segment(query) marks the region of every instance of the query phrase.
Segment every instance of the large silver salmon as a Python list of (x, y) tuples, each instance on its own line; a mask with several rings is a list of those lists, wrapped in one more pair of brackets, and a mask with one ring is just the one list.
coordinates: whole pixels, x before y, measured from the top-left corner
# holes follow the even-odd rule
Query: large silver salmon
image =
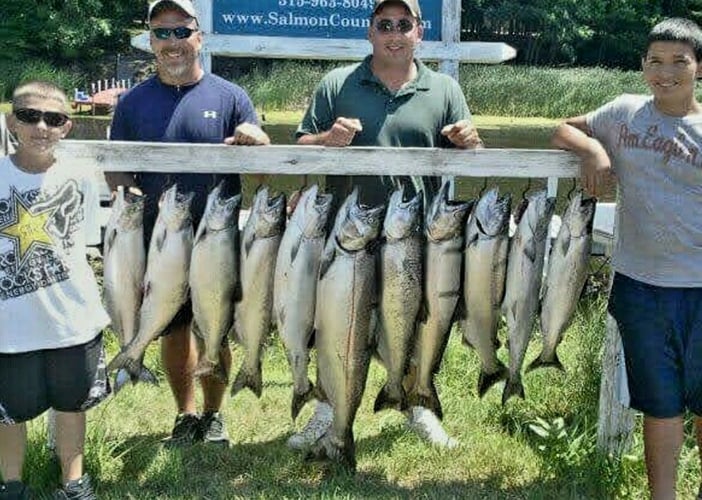
[(314, 185), (302, 193), (282, 237), (276, 261), (274, 285), (274, 314), (278, 331), (284, 344), (293, 379), (293, 394), (291, 406), (291, 414), (294, 421), (305, 403), (313, 398), (313, 386), (308, 377), (309, 353), (314, 327), (317, 281), (325, 237), (325, 230), (331, 207), (332, 195), (319, 193), (318, 186)]
[(424, 277), (424, 303), (419, 324), (410, 371), (407, 383), (410, 387), (408, 394), (409, 403), (413, 406), (418, 406), (429, 409), (440, 419), (444, 416), (433, 378), (439, 370), (454, 318), (461, 293), (462, 269), (463, 231), (466, 219), (474, 203), (448, 200), (449, 183), (445, 182), (432, 202), (426, 215), (425, 232), (426, 237)]
[(393, 408), (399, 411), (407, 409), (408, 405), (403, 382), (415, 342), (417, 319), (422, 300), (423, 278), (423, 239), (422, 235), (423, 201), (421, 192), (409, 201), (404, 201), (404, 188), (392, 193), (383, 226), (383, 241), (380, 251), (380, 296), (381, 328), (378, 339), (378, 354), (387, 371), (387, 381), (377, 396), (374, 407), (376, 412), (386, 408)]
[(511, 196), (507, 195), (499, 197), (498, 188), (493, 188), (483, 195), (477, 204), (467, 224), (465, 251), (464, 283), (463, 294), (466, 318), (463, 322), (464, 341), (476, 349), (481, 361), (481, 370), (478, 381), (478, 393), (481, 398), (494, 383), (507, 378), (507, 369), (497, 357), (496, 353), (499, 345), (497, 334), (504, 295), (509, 245), (509, 223), (511, 207)]
[(318, 457), (325, 456), (355, 470), (355, 448), (352, 428), (364, 391), (371, 354), (375, 346), (374, 337), (378, 322), (377, 314), (378, 298), (376, 279), (376, 268), (377, 256), (368, 251), (368, 247), (378, 236), (382, 220), (383, 207), (367, 208), (358, 206), (358, 191), (354, 190), (340, 209), (335, 224), (335, 229), (329, 238), (331, 251), (327, 252), (321, 266), (317, 292), (316, 327), (317, 371), (317, 383), (321, 398), (327, 400), (333, 409), (333, 422), (311, 452)]
[(220, 355), (223, 341), (232, 327), (235, 301), (241, 294), (241, 287), (239, 279), (239, 233), (238, 224), (241, 195), (224, 198), (221, 192), (224, 184), (220, 183), (208, 196), (206, 207), (195, 236), (190, 265), (190, 286), (193, 311), (193, 332), (200, 344), (199, 361), (194, 373), (195, 376), (214, 375), (224, 382), (228, 382), (228, 370), (221, 362)]
[[(105, 230), (103, 250), (103, 262), (104, 298), (107, 311), (111, 319), (112, 328), (117, 335), (120, 347), (125, 348), (137, 334), (139, 310), (141, 305), (146, 256), (143, 237), (144, 198), (127, 192), (120, 186), (112, 205), (110, 217)], [(134, 377), (123, 369), (119, 370), (115, 378), (115, 393), (119, 391), (129, 379), (134, 383), (141, 381), (157, 384), (155, 376), (142, 365), (141, 371)]]
[(264, 342), (271, 330), (273, 306), (273, 294), (275, 263), (280, 243), (285, 227), (286, 204), (284, 194), (271, 198), (267, 187), (260, 187), (256, 193), (250, 215), (244, 228), (240, 252), (240, 270), (242, 295), (241, 300), (235, 305), (234, 320), (234, 328), (237, 340), (244, 348), (245, 356), (239, 371), (232, 385), (231, 394), (235, 395), (244, 388), (248, 388), (260, 398), (262, 386), (261, 360)]
[(144, 294), (139, 316), (139, 332), (132, 340), (112, 361), (108, 366), (108, 371), (124, 368), (133, 376), (137, 376), (141, 371), (141, 360), (148, 345), (155, 339), (161, 335), (187, 300), (189, 288), (189, 269), (193, 238), (192, 220), (190, 207), (193, 197), (193, 193), (183, 194), (178, 192), (175, 184), (162, 195), (157, 219), (154, 226), (149, 248), (143, 288)]
[(556, 349), (562, 339), (564, 332), (570, 324), (587, 277), (592, 243), (592, 233), (596, 202), (595, 198), (584, 199), (581, 191), (573, 197), (562, 219), (562, 223), (549, 257), (545, 287), (544, 287), (540, 320), (543, 337), (543, 349), (539, 357), (528, 366), (527, 371), (544, 366), (553, 366), (562, 370), (563, 366), (557, 356)]
[(528, 344), (532, 334), (534, 318), (538, 307), (548, 228), (553, 213), (555, 198), (547, 198), (547, 192), (543, 190), (530, 196), (522, 204), (515, 215), (517, 228), (510, 244), (503, 311), (507, 321), (509, 345), (509, 378), (501, 397), (504, 405), (510, 397), (516, 395), (524, 398), (524, 390), (521, 377), (521, 370)]

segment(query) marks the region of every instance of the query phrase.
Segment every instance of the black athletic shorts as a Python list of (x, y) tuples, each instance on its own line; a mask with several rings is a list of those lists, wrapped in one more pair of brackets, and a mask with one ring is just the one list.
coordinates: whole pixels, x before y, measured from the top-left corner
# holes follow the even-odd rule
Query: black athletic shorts
[(101, 333), (97, 337), (85, 344), (65, 348), (35, 351), (13, 354), (0, 354), (0, 425), (11, 425), (31, 420), (40, 415), (50, 408), (63, 412), (80, 412), (90, 409), (106, 398), (112, 392), (106, 374), (105, 355)]

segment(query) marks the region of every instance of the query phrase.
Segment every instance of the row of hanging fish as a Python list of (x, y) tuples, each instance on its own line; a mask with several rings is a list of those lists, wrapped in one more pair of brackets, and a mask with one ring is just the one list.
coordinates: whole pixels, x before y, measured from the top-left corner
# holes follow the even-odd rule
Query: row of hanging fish
[[(142, 237), (126, 236), (137, 230), (143, 201), (119, 193), (105, 238), (105, 298), (123, 349), (107, 368), (127, 370), (117, 381), (154, 380), (142, 366), (145, 347), (162, 333), (191, 293), (194, 315), (193, 330), (201, 345), (197, 375), (213, 374), (226, 381), (227, 375), (219, 359), (220, 348), (228, 335), (244, 347), (245, 359), (232, 386), (233, 395), (245, 387), (261, 396), (261, 354), (273, 321), (285, 347), (293, 378), (292, 418), (312, 397), (328, 401), (334, 410), (333, 424), (312, 452), (355, 466), (353, 422), (363, 395), (371, 356), (376, 354), (387, 370), (387, 380), (375, 400), (374, 409), (426, 407), (442, 418), (443, 412), (434, 382), (454, 322), (459, 319), (465, 342), (475, 348), (482, 362), (477, 392), (482, 396), (497, 381), (506, 379), (503, 402), (513, 395), (524, 396), (521, 369), (540, 301), (548, 226), (555, 202), (543, 190), (527, 198), (515, 212), (516, 233), (509, 239), (511, 198), (490, 189), (477, 203), (449, 200), (447, 183), (424, 211), (421, 194), (406, 201), (402, 189), (393, 193), (386, 207), (360, 207), (356, 190), (344, 201), (336, 216), (331, 234), (325, 234), (333, 200), (313, 186), (303, 193), (286, 227), (284, 197), (270, 198), (265, 188), (258, 191), (241, 238), (237, 226), (240, 196), (222, 200), (218, 187), (210, 194), (203, 219), (194, 237), (188, 209), (191, 197), (172, 188), (164, 194), (149, 250), (142, 288), (139, 284), (139, 270), (144, 268), (137, 246)], [(560, 365), (555, 350), (573, 314), (586, 277), (595, 202), (577, 195), (571, 200), (552, 250), (544, 289), (540, 320), (544, 342), (543, 353), (529, 366)], [(497, 358), (497, 332), (502, 314), (508, 320), (509, 369)], [(314, 385), (307, 374), (311, 346), (317, 348), (317, 376)], [(119, 266), (133, 268), (127, 284)]]
[(200, 357), (195, 376), (212, 375), (226, 381), (228, 377), (220, 359), (221, 346), (229, 334), (245, 347), (246, 357), (232, 387), (234, 394), (246, 386), (260, 396), (261, 388), (260, 351), (270, 329), (274, 266), (278, 248), (285, 226), (285, 197), (281, 196), (269, 198), (267, 189), (263, 188), (256, 195), (251, 215), (241, 235), (238, 225), (241, 195), (223, 198), (220, 185), (209, 194), (204, 214), (195, 233), (189, 208), (193, 197), (192, 193), (181, 193), (173, 186), (162, 195), (146, 258), (143, 240), (143, 198), (119, 190), (106, 229), (104, 247), (104, 284), (105, 302), (122, 349), (108, 366), (108, 371), (118, 370), (115, 387), (120, 389), (127, 380), (155, 380), (143, 366), (144, 352), (150, 343), (164, 333), (178, 312), (191, 299), (193, 315), (192, 330), (200, 345)]

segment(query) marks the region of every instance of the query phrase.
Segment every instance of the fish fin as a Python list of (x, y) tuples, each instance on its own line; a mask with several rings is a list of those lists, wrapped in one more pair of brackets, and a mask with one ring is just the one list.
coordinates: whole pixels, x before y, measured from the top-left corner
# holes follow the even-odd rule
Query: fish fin
[(208, 359), (203, 355), (198, 362), (193, 372), (193, 376), (200, 378), (210, 376), (215, 376), (223, 382), (228, 383), (228, 379), (222, 379), (218, 376), (224, 371), (218, 368), (218, 363), (213, 362)]
[(163, 229), (159, 234), (155, 235), (154, 241), (155, 241), (156, 248), (160, 253), (163, 250), (167, 236), (167, 231), (164, 227)]
[(117, 372), (115, 376), (113, 385), (114, 387), (114, 393), (115, 395), (120, 392), (123, 387), (130, 381), (131, 381), (131, 377), (128, 372), (124, 368), (120, 368)]
[(142, 365), (140, 361), (131, 358), (124, 349), (106, 366), (106, 372), (110, 373), (110, 372), (121, 369), (126, 370), (132, 380), (139, 377), (142, 370)]
[(502, 405), (504, 406), (509, 399), (513, 396), (518, 396), (525, 400), (525, 394), (523, 385), (521, 380), (521, 376), (518, 375), (513, 378), (509, 378), (504, 388), (502, 396)]
[(490, 373), (481, 370), (478, 381), (478, 394), (481, 399), (489, 389), (495, 384), (500, 381), (508, 378), (508, 370), (502, 362), (499, 362), (497, 371)]
[(106, 255), (112, 248), (117, 235), (117, 231), (114, 229), (112, 229), (109, 234), (106, 234), (104, 240), (104, 250), (103, 255)]
[(475, 346), (471, 340), (469, 339), (469, 335), (467, 330), (464, 327), (463, 331), (462, 340), (462, 344), (467, 347), (472, 349), (475, 350)]
[(532, 241), (532, 244), (526, 245), (524, 246), (524, 250), (523, 250), (525, 255), (532, 263), (535, 262), (536, 258), (536, 253), (537, 253), (534, 245)]
[(292, 245), (291, 249), (290, 258), (291, 265), (295, 260), (297, 255), (300, 247), (302, 238), (300, 238)]
[[(563, 255), (567, 255), (570, 245), (571, 241), (570, 234), (568, 234), (568, 237), (563, 238), (561, 242), (560, 243), (560, 250)], [(566, 229), (564, 230), (570, 233), (570, 231)]]
[(319, 271), (319, 280), (323, 279), (334, 260), (336, 256), (336, 249), (332, 246), (330, 251), (325, 250), (322, 256)]
[(308, 380), (308, 390), (302, 393), (293, 392), (291, 407), (291, 412), (292, 420), (295, 421), (301, 410), (306, 403), (314, 399), (315, 395), (315, 388), (311, 381)]
[(403, 411), (409, 408), (405, 391), (401, 384), (397, 384), (397, 386), (393, 387), (386, 383), (381, 389), (376, 398), (374, 405), (374, 412), (378, 412), (384, 409), (395, 409), (399, 411)]
[(355, 445), (352, 430), (348, 431), (342, 440), (337, 439), (329, 429), (306, 453), (304, 459), (307, 461), (319, 461), (327, 459), (334, 463), (338, 464), (348, 471), (355, 472), (357, 466), (355, 456)]
[(244, 256), (248, 256), (249, 253), (255, 241), (255, 235), (252, 234), (251, 236), (245, 238), (243, 242), (243, 244)]
[(256, 373), (249, 373), (245, 367), (241, 367), (231, 388), (231, 396), (234, 396), (243, 389), (246, 388), (250, 389), (259, 399), (262, 391), (262, 376), (259, 364), (259, 369), (254, 372)]
[(149, 369), (142, 365), (138, 378), (132, 380), (133, 383), (141, 382), (151, 384), (159, 387), (159, 382), (156, 376)]
[(542, 351), (538, 358), (528, 365), (525, 372), (528, 373), (538, 368), (542, 368), (553, 367), (565, 372), (565, 369), (558, 357), (555, 350), (551, 356), (547, 355)]
[[(323, 402), (327, 402), (328, 401), (328, 397), (325, 392), (324, 390), (319, 383), (318, 384), (314, 386), (313, 394), (315, 398), (319, 401)], [(319, 374), (318, 372), (317, 376), (318, 382), (319, 380)]]

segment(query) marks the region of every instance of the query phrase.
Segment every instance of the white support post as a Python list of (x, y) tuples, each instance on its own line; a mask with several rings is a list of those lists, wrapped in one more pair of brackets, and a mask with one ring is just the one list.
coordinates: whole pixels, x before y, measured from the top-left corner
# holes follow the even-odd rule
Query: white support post
[[(631, 444), (634, 425), (635, 412), (628, 408), (629, 398), (628, 386), (622, 342), (616, 320), (607, 312), (606, 323), (606, 336), (603, 352), (598, 417), (597, 445), (600, 450), (615, 457), (619, 457), (628, 450)], [(613, 246), (615, 248), (618, 236), (617, 223), (618, 218), (615, 214), (613, 229)], [(608, 288), (610, 293), (614, 274), (612, 271)]]
[[(450, 44), (456, 44), (460, 42), (460, 38), (461, 4), (460, 0), (443, 0), (442, 7), (442, 29), (441, 38), (442, 42)], [(459, 82), (459, 61), (446, 59), (440, 61), (439, 71), (443, 73), (447, 74)], [(455, 177), (445, 175), (442, 179), (442, 183), (447, 180), (450, 182), (449, 193), (450, 198), (455, 198)]]
[(5, 156), (9, 155), (9, 140), (7, 128), (6, 123), (6, 118), (4, 113), (0, 113), (0, 155)]
[[(212, 34), (213, 28), (213, 11), (212, 4), (213, 0), (194, 0), (195, 7), (200, 17), (198, 20), (201, 30), (204, 34), (205, 39)], [(200, 55), (201, 61), (204, 71), (210, 73), (212, 70), (212, 56), (206, 44), (204, 44)]]
[(603, 452), (618, 458), (630, 448), (635, 420), (634, 421), (635, 412), (622, 404), (622, 402), (628, 402), (628, 392), (622, 345), (617, 323), (611, 315), (607, 314), (606, 325), (607, 332), (603, 352), (598, 417), (597, 446)]

